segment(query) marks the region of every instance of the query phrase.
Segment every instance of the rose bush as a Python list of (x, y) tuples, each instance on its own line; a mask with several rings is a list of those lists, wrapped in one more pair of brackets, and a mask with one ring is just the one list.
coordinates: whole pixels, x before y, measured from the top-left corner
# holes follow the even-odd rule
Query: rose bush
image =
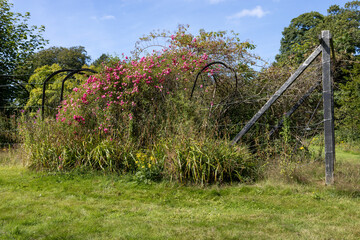
[[(122, 172), (137, 172), (136, 176), (142, 179), (160, 179), (164, 176), (183, 181), (207, 182), (250, 179), (238, 173), (253, 172), (254, 165), (242, 148), (225, 149), (235, 152), (230, 154), (234, 168), (228, 166), (225, 158), (220, 158), (219, 153), (223, 152), (226, 140), (218, 139), (220, 130), (214, 102), (220, 102), (225, 92), (215, 91), (216, 85), (211, 82), (211, 76), (221, 73), (219, 68), (210, 68), (204, 71), (203, 79), (196, 88), (199, 97), (189, 99), (196, 74), (211, 61), (216, 60), (222, 48), (224, 55), (234, 60), (233, 65), (246, 66), (250, 61), (239, 61), (250, 47), (246, 44), (226, 44), (225, 33), (205, 35), (204, 31), (197, 38), (181, 29), (169, 37), (169, 45), (161, 51), (143, 56), (127, 57), (115, 64), (102, 67), (98, 74), (91, 76), (73, 89), (59, 107), (55, 120), (51, 116), (42, 121), (24, 118), (21, 132), (24, 138), (25, 146), (29, 153), (29, 163), (32, 168), (64, 171), (76, 168), (97, 169)], [(196, 159), (191, 154), (184, 156), (184, 139), (191, 139), (196, 147)], [(234, 79), (225, 74), (222, 83), (234, 84)], [(190, 173), (187, 167), (189, 163), (196, 172)], [(243, 55), (236, 55), (235, 51), (240, 49)], [(248, 163), (252, 171), (244, 171)], [(205, 52), (212, 49), (217, 51)], [(187, 144), (186, 148), (193, 149)]]

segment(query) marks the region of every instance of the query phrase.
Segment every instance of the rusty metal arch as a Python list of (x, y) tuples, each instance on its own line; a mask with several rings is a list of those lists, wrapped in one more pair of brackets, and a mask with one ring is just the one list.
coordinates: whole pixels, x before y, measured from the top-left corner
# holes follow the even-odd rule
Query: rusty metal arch
[[(237, 90), (238, 84), (238, 80), (236, 71), (232, 68), (230, 67), (226, 64), (220, 61), (215, 61), (208, 64), (201, 69), (196, 76), (193, 87), (191, 92), (190, 99), (190, 101), (192, 97), (195, 89), (198, 78), (202, 72), (203, 72), (209, 67), (213, 65), (219, 64), (224, 66), (224, 67), (229, 69), (234, 73), (235, 77), (235, 91)], [(216, 85), (217, 85), (217, 82), (215, 78), (214, 80)]]

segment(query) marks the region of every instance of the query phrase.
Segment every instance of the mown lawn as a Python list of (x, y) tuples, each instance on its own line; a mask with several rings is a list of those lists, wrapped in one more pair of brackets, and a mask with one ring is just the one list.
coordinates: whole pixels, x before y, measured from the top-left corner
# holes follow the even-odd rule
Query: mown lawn
[[(193, 186), (183, 186), (165, 182), (148, 185), (135, 183), (129, 176), (105, 175), (98, 173), (34, 173), (17, 164), (0, 164), (0, 239), (360, 239), (360, 189), (352, 182), (351, 188), (345, 184), (345, 189), (340, 185), (325, 187), (320, 176), (316, 181), (304, 184), (274, 180), (265, 180), (253, 185), (234, 184), (230, 186), (213, 186), (204, 188)], [(350, 155), (352, 167), (358, 170), (360, 165), (353, 159), (358, 159), (358, 155)], [(340, 152), (345, 156), (352, 153)], [(359, 185), (359, 178), (354, 181)]]

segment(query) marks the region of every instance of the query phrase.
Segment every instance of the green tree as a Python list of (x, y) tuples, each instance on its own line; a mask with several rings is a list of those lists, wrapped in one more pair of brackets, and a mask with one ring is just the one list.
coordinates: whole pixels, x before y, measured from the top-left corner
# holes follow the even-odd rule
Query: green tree
[(13, 103), (16, 96), (24, 94), (24, 88), (20, 86), (26, 81), (26, 78), (14, 78), (8, 75), (17, 74), (16, 69), (20, 69), (24, 66), (27, 65), (30, 57), (35, 51), (42, 48), (47, 42), (42, 36), (44, 30), (44, 26), (39, 27), (35, 26), (29, 26), (28, 21), (31, 15), (28, 12), (23, 15), (19, 13), (15, 13), (11, 11), (12, 4), (5, 0), (0, 0), (0, 80), (0, 106), (2, 107)]
[[(31, 76), (29, 80), (29, 85), (27, 86), (29, 93), (29, 98), (26, 103), (24, 109), (30, 112), (34, 115), (37, 109), (39, 109), (42, 104), (43, 89), (43, 85), (44, 80), (51, 74), (63, 68), (58, 64), (56, 63), (51, 66), (47, 65), (37, 68)], [(46, 97), (45, 102), (46, 110), (47, 114), (53, 115), (57, 108), (60, 104), (60, 98), (62, 82), (65, 77), (68, 73), (62, 72), (52, 77), (48, 83), (45, 90)], [(88, 77), (87, 73), (82, 74), (75, 74), (72, 79), (68, 79), (64, 85), (64, 97), (71, 93), (75, 87), (79, 87), (80, 83), (85, 81)]]
[(32, 65), (33, 69), (35, 69), (47, 65), (59, 64), (61, 68), (77, 69), (81, 68), (89, 62), (90, 58), (87, 54), (87, 52), (83, 46), (75, 46), (70, 48), (60, 47), (51, 47), (47, 49), (42, 50), (33, 55), (32, 60)]
[(301, 63), (306, 58), (306, 54), (310, 53), (309, 49), (319, 44), (318, 41), (318, 37), (321, 33), (322, 30), (330, 30), (332, 35), (337, 56), (342, 59), (350, 59), (354, 54), (358, 54), (360, 49), (360, 1), (350, 1), (343, 6), (333, 5), (328, 8), (328, 14), (325, 16), (317, 12), (304, 13), (292, 20), (289, 26), (284, 29), (283, 33), (283, 37), (281, 41), (280, 52), (276, 57), (277, 62), (287, 62), (290, 60), (296, 64)]
[(314, 40), (309, 31), (324, 21), (324, 16), (317, 12), (311, 12), (309, 13), (305, 13), (291, 20), (291, 22), (289, 26), (285, 28), (283, 32), (282, 31), (283, 36), (281, 40), (280, 54), (276, 56), (276, 60), (280, 60), (284, 58), (288, 58), (288, 57), (296, 52), (294, 48), (298, 45), (304, 44), (309, 41)]
[(338, 128), (340, 128), (339, 135), (343, 140), (349, 141), (360, 140), (360, 59), (357, 55), (357, 62), (353, 65), (351, 70), (344, 70), (346, 73), (346, 77), (347, 81), (342, 84), (338, 84), (340, 89), (335, 96), (340, 107), (337, 109), (336, 113)]
[(120, 58), (119, 57), (115, 55), (115, 56), (108, 54), (102, 54), (102, 55), (91, 63), (94, 67), (100, 70), (102, 65), (102, 64), (109, 65), (116, 65), (120, 60)]
[(105, 63), (109, 61), (110, 57), (108, 54), (102, 54), (100, 57), (95, 60), (94, 61), (92, 64), (93, 65), (96, 67), (100, 66), (103, 63)]

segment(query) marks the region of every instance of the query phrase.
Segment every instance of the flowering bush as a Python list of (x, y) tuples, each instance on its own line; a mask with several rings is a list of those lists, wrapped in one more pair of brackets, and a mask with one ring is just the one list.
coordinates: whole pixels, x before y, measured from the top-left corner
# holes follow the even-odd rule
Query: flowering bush
[(63, 101), (56, 118), (59, 123), (65, 124), (77, 131), (91, 132), (110, 137), (127, 133), (133, 136), (139, 137), (139, 133), (133, 123), (134, 121), (138, 126), (150, 121), (154, 124), (149, 128), (160, 127), (154, 122), (164, 121), (162, 112), (165, 102), (180, 92), (186, 92), (191, 86), (190, 80), (193, 73), (199, 71), (206, 63), (207, 55), (197, 56), (187, 50), (175, 51), (166, 50), (163, 53), (141, 58), (140, 60), (124, 60), (112, 67), (105, 66), (103, 70), (100, 74), (89, 77), (86, 82), (79, 87), (74, 88), (72, 93), (67, 100)]
[[(24, 120), (22, 131), (26, 148), (30, 153), (30, 165), (37, 169), (48, 169), (62, 171), (81, 167), (104, 170), (136, 173), (137, 178), (142, 181), (155, 180), (165, 177), (182, 181), (191, 181), (205, 183), (217, 181), (241, 180), (240, 172), (244, 173), (242, 163), (242, 156), (237, 149), (235, 155), (227, 154), (234, 166), (229, 166), (226, 162), (226, 158), (220, 158), (221, 148), (213, 139), (219, 136), (218, 120), (211, 111), (215, 111), (214, 100), (219, 101), (224, 96), (215, 91), (215, 85), (202, 79), (195, 90), (202, 96), (212, 96), (189, 100), (196, 74), (219, 55), (222, 47), (224, 55), (240, 64), (240, 57), (233, 51), (241, 49), (242, 54), (246, 53), (246, 45), (226, 44), (224, 33), (204, 35), (195, 38), (180, 28), (176, 34), (169, 36), (169, 46), (160, 51), (140, 57), (136, 53), (133, 58), (126, 57), (117, 63), (102, 67), (98, 74), (91, 76), (76, 86), (58, 108), (56, 119), (47, 118), (43, 121)], [(190, 138), (195, 140), (186, 145), (186, 149), (192, 149), (189, 144), (194, 143), (205, 147), (198, 151), (194, 151), (196, 158), (184, 157), (183, 144), (176, 144), (175, 138), (181, 142)], [(205, 71), (206, 78), (219, 73), (217, 67)], [(223, 81), (233, 85), (233, 79), (225, 76)], [(216, 52), (207, 53), (205, 49), (216, 48)], [(194, 166), (195, 172), (191, 172), (189, 166)], [(199, 171), (203, 173), (199, 179)], [(208, 144), (203, 143), (209, 140)]]

